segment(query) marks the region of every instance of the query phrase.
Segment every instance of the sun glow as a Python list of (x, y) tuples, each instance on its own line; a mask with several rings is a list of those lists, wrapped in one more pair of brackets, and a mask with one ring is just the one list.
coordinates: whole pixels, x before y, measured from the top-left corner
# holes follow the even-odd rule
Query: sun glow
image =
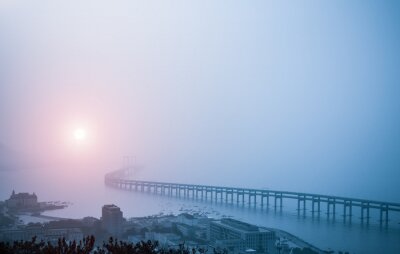
[(86, 139), (87, 138), (87, 134), (85, 129), (81, 128), (77, 128), (76, 130), (75, 128), (73, 135), (75, 139), (75, 140), (80, 141), (82, 141)]

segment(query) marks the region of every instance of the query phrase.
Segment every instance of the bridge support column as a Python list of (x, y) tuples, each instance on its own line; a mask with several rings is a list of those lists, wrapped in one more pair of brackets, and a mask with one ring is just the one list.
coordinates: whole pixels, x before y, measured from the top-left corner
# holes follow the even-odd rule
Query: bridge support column
[(297, 209), (298, 215), (300, 212), (300, 201), (301, 203), (300, 198), (298, 195), (297, 200)]
[(352, 201), (350, 199), (349, 212), (349, 219), (350, 223), (352, 219), (352, 207), (353, 209), (352, 205)]
[(328, 219), (330, 216), (330, 207), (331, 203), (329, 199), (328, 198), (327, 207), (327, 213)]
[(311, 210), (312, 216), (314, 216), (314, 212), (315, 208), (314, 209), (315, 205), (315, 199), (316, 198), (312, 197)]
[(275, 197), (274, 202), (275, 210), (277, 207), (277, 199), (279, 199), (279, 203), (280, 201), (279, 206), (281, 210), (283, 205), (282, 200), (282, 193), (276, 194), (278, 193), (275, 193)]
[[(363, 224), (365, 219), (366, 219), (366, 223), (368, 226), (369, 222), (369, 202), (366, 203), (362, 202), (361, 205), (361, 223)], [(366, 217), (364, 214), (364, 210), (366, 210)]]
[(333, 213), (333, 218), (335, 218), (336, 214), (336, 201), (334, 198), (333, 203), (333, 208), (332, 215)]
[[(382, 226), (384, 223), (386, 228), (387, 226), (388, 228), (389, 214), (388, 205), (384, 206), (386, 205), (381, 205), (380, 208), (380, 225)], [(385, 217), (384, 219), (382, 218)]]

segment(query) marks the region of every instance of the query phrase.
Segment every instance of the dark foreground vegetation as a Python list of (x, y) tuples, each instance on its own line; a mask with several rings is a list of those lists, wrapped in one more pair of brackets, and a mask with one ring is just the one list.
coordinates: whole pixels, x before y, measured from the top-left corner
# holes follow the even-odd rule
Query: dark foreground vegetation
[[(102, 248), (99, 246), (95, 247), (95, 240), (94, 236), (84, 238), (82, 241), (77, 242), (73, 241), (68, 243), (65, 239), (59, 239), (57, 243), (38, 241), (34, 238), (30, 241), (17, 241), (10, 243), (0, 242), (0, 254), (26, 254), (30, 253), (37, 254), (84, 254), (88, 253), (101, 254), (111, 253), (116, 254), (185, 254), (204, 253), (208, 251), (201, 248), (194, 249), (196, 248), (189, 249), (182, 244), (174, 248), (159, 248), (158, 243), (149, 241), (142, 241), (135, 244), (119, 241), (116, 239), (110, 238), (108, 242), (103, 242)], [(225, 253), (223, 252), (215, 251), (210, 253)]]
[[(227, 250), (196, 248), (188, 248), (183, 244), (179, 244), (179, 246), (167, 248), (160, 248), (158, 242), (146, 241), (142, 241), (135, 244), (117, 240), (117, 239), (110, 238), (108, 242), (103, 242), (102, 246), (95, 246), (95, 236), (89, 236), (78, 242), (68, 242), (64, 239), (60, 239), (55, 243), (41, 241), (39, 242), (35, 237), (30, 241), (16, 241), (12, 243), (4, 242), (0, 242), (0, 253), (3, 254), (79, 254), (106, 254), (110, 253), (115, 254), (203, 254), (207, 253), (214, 254), (228, 254)], [(315, 254), (312, 250), (306, 248), (304, 249), (295, 249), (293, 253), (298, 254)]]

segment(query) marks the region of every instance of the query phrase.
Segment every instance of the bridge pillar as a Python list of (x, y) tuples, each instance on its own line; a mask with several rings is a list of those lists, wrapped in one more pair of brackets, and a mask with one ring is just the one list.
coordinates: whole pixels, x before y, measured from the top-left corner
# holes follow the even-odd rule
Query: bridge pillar
[(265, 198), (264, 193), (261, 193), (261, 207), (265, 206), (264, 205), (264, 196)]
[(347, 207), (350, 209), (348, 209), (349, 211), (349, 215), (348, 213), (349, 220), (351, 223), (352, 215), (352, 200), (344, 200), (343, 208), (344, 210), (344, 221), (346, 221), (347, 217)]
[[(365, 203), (366, 202), (362, 202), (361, 205), (361, 223), (364, 223), (364, 219), (366, 219), (366, 224), (369, 224), (369, 202)], [(364, 210), (366, 210), (366, 218), (364, 215)]]
[(352, 207), (353, 209), (352, 204), (352, 200), (350, 200), (349, 211), (349, 219), (350, 223), (352, 219)]
[[(385, 227), (388, 227), (388, 223), (389, 219), (388, 217), (389, 215), (388, 211), (389, 213), (388, 205), (385, 205), (381, 204), (380, 207), (380, 224), (382, 227), (383, 223), (385, 223)], [(383, 220), (383, 214), (384, 216), (385, 214), (384, 218), (385, 217)]]
[(315, 204), (315, 199), (313, 195), (312, 197), (311, 210), (312, 216), (314, 216)]
[(334, 219), (336, 215), (336, 199), (333, 199), (333, 210), (332, 212), (333, 214)]
[(300, 207), (301, 199), (299, 195), (297, 198), (297, 210), (299, 214), (300, 212)]
[(282, 193), (276, 194), (278, 193), (275, 193), (274, 206), (276, 210), (277, 206), (277, 199), (279, 199), (280, 203), (279, 205), (281, 210), (283, 205), (282, 200)]
[[(300, 211), (303, 210), (303, 214), (305, 214), (306, 208), (306, 196), (304, 195), (297, 195), (297, 210), (299, 215), (300, 213)], [(303, 206), (301, 210), (301, 203), (303, 200)]]

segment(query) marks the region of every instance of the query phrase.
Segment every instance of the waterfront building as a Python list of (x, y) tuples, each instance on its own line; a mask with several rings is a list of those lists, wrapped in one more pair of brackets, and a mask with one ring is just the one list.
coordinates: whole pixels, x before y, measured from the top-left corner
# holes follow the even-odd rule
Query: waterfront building
[(276, 250), (275, 246), (276, 238), (275, 233), (267, 229), (229, 218), (225, 218), (218, 221), (214, 221), (210, 223), (210, 243), (216, 248), (227, 249), (231, 253), (241, 253), (250, 251), (258, 253), (276, 254)]
[(119, 236), (122, 234), (123, 224), (123, 214), (119, 207), (113, 204), (109, 205), (105, 205), (102, 207), (102, 211), (101, 224), (103, 229), (105, 230), (113, 236)]
[(179, 223), (184, 224), (190, 226), (197, 226), (199, 219), (193, 215), (186, 213), (181, 213), (183, 214), (179, 214), (176, 218), (176, 221)]
[(37, 207), (38, 205), (37, 197), (35, 193), (31, 194), (27, 193), (18, 193), (16, 194), (14, 190), (13, 191), (9, 199), (4, 202), (6, 202), (6, 206), (10, 209), (20, 209)]

